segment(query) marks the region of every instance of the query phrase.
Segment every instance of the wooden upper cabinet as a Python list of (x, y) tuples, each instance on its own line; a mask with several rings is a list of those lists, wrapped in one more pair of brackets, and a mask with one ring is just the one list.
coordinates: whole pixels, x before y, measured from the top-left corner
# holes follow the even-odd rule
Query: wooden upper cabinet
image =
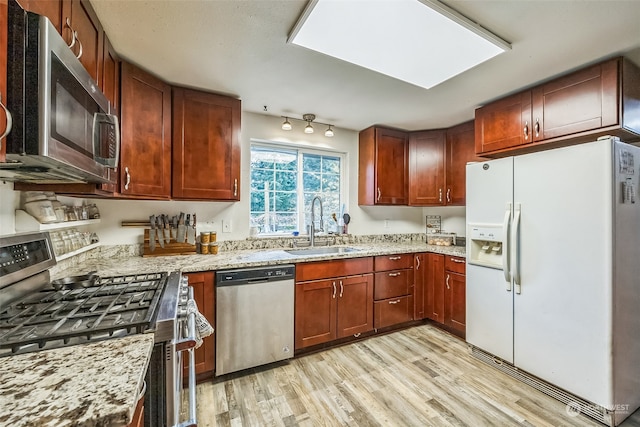
[(92, 78), (101, 86), (102, 82), (103, 38), (103, 29), (89, 1), (90, 0), (62, 0), (62, 23), (63, 27), (62, 34), (68, 44), (72, 43), (75, 34), (75, 42), (72, 49)]
[(637, 118), (640, 114), (640, 69), (624, 58), (614, 58), (561, 77), (478, 108), (475, 115), (476, 153), (489, 157), (497, 157), (534, 151), (594, 140), (603, 135), (617, 136), (628, 143), (640, 140), (640, 122)]
[(510, 96), (478, 108), (475, 113), (475, 145), (477, 154), (501, 150), (520, 146), (524, 144), (529, 144), (533, 141), (531, 130), (531, 93), (528, 91)]
[(414, 132), (410, 134), (409, 141), (409, 205), (445, 205), (445, 130), (440, 130)]
[(483, 159), (475, 155), (475, 142), (474, 122), (470, 121), (447, 129), (446, 134), (446, 190), (445, 199), (446, 205), (464, 206), (466, 203), (466, 164), (469, 162), (482, 161)]
[(241, 101), (230, 97), (180, 88), (173, 88), (173, 176), (172, 195), (174, 199), (230, 200), (236, 201), (240, 199), (240, 139)]
[(532, 115), (534, 142), (614, 125), (618, 123), (618, 112), (619, 98), (618, 88), (619, 61), (609, 61), (552, 81), (532, 89), (532, 98), (533, 106)]
[(120, 69), (118, 57), (105, 32), (104, 36), (103, 51), (103, 67), (101, 88), (103, 92), (109, 101), (111, 106), (111, 113), (119, 116), (120, 80)]
[(171, 193), (171, 87), (151, 74), (126, 62), (121, 63), (121, 142), (120, 165), (120, 194), (153, 198), (169, 198)]
[(378, 127), (371, 127), (360, 132), (359, 139), (359, 189), (358, 193), (360, 205), (406, 205), (408, 201), (408, 136), (406, 132)]
[[(18, 0), (18, 3), (26, 10), (41, 15), (46, 16), (57, 30), (62, 34), (63, 27), (62, 14), (63, 0)], [(70, 41), (70, 38), (64, 40)]]
[[(7, 53), (8, 49), (7, 42), (8, 12), (8, 0), (0, 0), (0, 103), (6, 108), (8, 104), (7, 99)], [(0, 136), (5, 133), (7, 124), (6, 119), (6, 111), (0, 107), (1, 111), (0, 112)], [(0, 138), (0, 162), (4, 162), (6, 158), (6, 138)]]

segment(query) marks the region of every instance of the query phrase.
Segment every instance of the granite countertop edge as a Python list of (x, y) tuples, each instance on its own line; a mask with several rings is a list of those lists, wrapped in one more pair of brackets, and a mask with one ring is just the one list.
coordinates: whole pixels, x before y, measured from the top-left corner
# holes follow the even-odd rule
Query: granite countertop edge
[(179, 271), (186, 273), (289, 264), (386, 255), (405, 253), (414, 253), (429, 252), (460, 257), (466, 257), (466, 246), (443, 246), (429, 245), (423, 243), (380, 243), (336, 245), (338, 247), (347, 247), (357, 249), (357, 251), (337, 254), (325, 254), (310, 256), (299, 256), (288, 254), (285, 248), (241, 250), (225, 252), (221, 252), (216, 255), (182, 255), (147, 257), (136, 256), (122, 257), (98, 257), (89, 259), (78, 265), (58, 271), (51, 279), (85, 273), (90, 270), (96, 270), (101, 275), (106, 276), (128, 274), (138, 274)]

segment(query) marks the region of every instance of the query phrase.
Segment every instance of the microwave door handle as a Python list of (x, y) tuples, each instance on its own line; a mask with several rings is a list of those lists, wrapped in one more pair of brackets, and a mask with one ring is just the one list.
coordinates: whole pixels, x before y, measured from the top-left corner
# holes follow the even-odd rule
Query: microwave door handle
[(115, 160), (113, 169), (117, 169), (119, 163), (120, 149), (121, 142), (120, 133), (119, 119), (118, 119), (117, 115), (114, 115), (110, 114), (109, 116), (112, 118), (114, 126), (116, 148), (114, 158), (115, 156)]

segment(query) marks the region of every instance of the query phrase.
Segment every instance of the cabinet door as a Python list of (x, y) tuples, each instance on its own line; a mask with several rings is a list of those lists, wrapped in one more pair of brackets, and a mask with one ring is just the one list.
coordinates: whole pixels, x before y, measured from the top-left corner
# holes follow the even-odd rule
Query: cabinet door
[(399, 131), (384, 129), (376, 129), (376, 158), (375, 162), (376, 176), (375, 182), (376, 196), (376, 204), (385, 205), (406, 205), (408, 202), (407, 170), (408, 164), (408, 147), (407, 134)]
[(173, 181), (172, 192), (173, 198), (212, 200), (239, 200), (240, 144), (239, 138), (240, 126), (240, 100), (224, 96), (179, 88), (173, 88)]
[[(201, 273), (189, 273), (185, 275), (189, 278), (189, 285), (194, 289), (194, 296), (198, 309), (215, 329), (215, 289), (214, 272), (203, 272)], [(215, 364), (215, 333), (203, 339), (203, 344), (195, 352), (196, 374), (201, 375), (213, 375)], [(185, 369), (183, 377), (188, 378), (188, 370)]]
[(425, 284), (426, 274), (426, 254), (422, 253), (414, 255), (414, 284), (413, 288), (414, 306), (414, 320), (420, 320), (425, 318), (425, 302), (426, 298), (425, 294), (426, 288)]
[(539, 141), (573, 134), (619, 124), (619, 94), (618, 87), (619, 79), (619, 60), (612, 60), (577, 72), (542, 85), (532, 89), (533, 115), (533, 136), (535, 141)]
[(447, 205), (465, 206), (466, 200), (466, 164), (469, 162), (479, 161), (484, 160), (475, 155), (475, 132), (474, 122), (471, 121), (448, 129), (446, 133), (446, 190), (445, 201)]
[(477, 109), (475, 113), (475, 140), (476, 154), (487, 153), (528, 144), (533, 142), (531, 118), (531, 91), (526, 91), (496, 101)]
[(170, 86), (146, 72), (126, 62), (122, 62), (121, 71), (121, 127), (120, 194), (156, 198), (169, 198), (171, 191), (171, 94)]
[(424, 298), (425, 296), (425, 313), (426, 317), (440, 323), (444, 323), (444, 255), (438, 254), (430, 253), (426, 255), (427, 262), (425, 276), (426, 274)]
[(111, 113), (119, 116), (119, 101), (120, 79), (120, 70), (118, 57), (106, 34), (104, 34), (103, 53), (102, 91), (110, 102), (111, 109)]
[(445, 205), (445, 131), (436, 130), (434, 131), (415, 132), (410, 135), (409, 142), (409, 204), (418, 206), (425, 205)]
[(464, 336), (466, 329), (466, 277), (462, 274), (450, 272), (446, 272), (445, 287), (444, 324), (459, 332)]
[(72, 49), (84, 67), (92, 78), (100, 87), (102, 83), (103, 35), (102, 27), (89, 1), (90, 0), (62, 0), (62, 20), (64, 27), (63, 36), (68, 43), (72, 41), (71, 29), (76, 33), (76, 41)]
[(348, 277), (338, 279), (337, 318), (337, 338), (345, 337), (370, 331), (374, 329), (373, 318), (373, 292), (374, 280), (372, 274), (367, 274), (360, 276)]
[[(26, 10), (47, 17), (58, 31), (59, 33), (63, 34), (62, 7), (62, 0), (18, 0), (18, 3)], [(71, 38), (67, 39), (65, 37), (66, 42), (70, 42)], [(6, 4), (6, 0), (2, 0), (4, 1)]]
[(336, 301), (338, 289), (338, 284), (336, 279), (301, 282), (296, 284), (295, 307), (295, 348), (298, 349), (327, 342), (336, 338), (336, 320), (337, 306)]
[[(0, 101), (4, 106), (8, 106), (6, 93), (7, 89), (7, 52), (8, 48), (7, 41), (8, 11), (8, 0), (0, 0)], [(6, 138), (2, 138), (0, 141), (0, 162), (4, 162), (6, 158)], [(0, 112), (0, 135), (4, 133), (6, 128), (6, 116), (4, 110)]]

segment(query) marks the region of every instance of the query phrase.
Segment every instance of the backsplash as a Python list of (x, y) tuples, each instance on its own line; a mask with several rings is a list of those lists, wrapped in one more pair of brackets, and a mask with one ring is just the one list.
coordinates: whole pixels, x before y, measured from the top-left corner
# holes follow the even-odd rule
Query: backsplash
[[(143, 244), (132, 244), (128, 245), (105, 245), (62, 261), (50, 269), (53, 276), (60, 271), (80, 265), (88, 260), (98, 258), (122, 258), (141, 257), (143, 252)], [(422, 233), (409, 233), (403, 234), (361, 235), (333, 235), (316, 237), (316, 242), (327, 241), (329, 245), (367, 244), (376, 243), (426, 243), (426, 235)], [(304, 246), (309, 240), (305, 237), (266, 237), (264, 238), (249, 238), (242, 240), (219, 241), (219, 252), (227, 252), (245, 250), (290, 248), (294, 246)], [(456, 237), (456, 246), (465, 246), (465, 237)]]

